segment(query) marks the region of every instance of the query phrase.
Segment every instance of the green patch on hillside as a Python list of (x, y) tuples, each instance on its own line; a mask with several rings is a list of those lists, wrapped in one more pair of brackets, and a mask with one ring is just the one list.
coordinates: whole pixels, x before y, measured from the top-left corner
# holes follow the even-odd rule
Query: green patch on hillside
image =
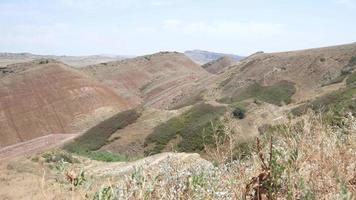
[(234, 117), (238, 119), (242, 119), (245, 118), (246, 114), (248, 110), (248, 106), (249, 106), (251, 102), (243, 101), (240, 101), (236, 102), (229, 104), (230, 111), (231, 110), (233, 111), (231, 112)]
[(324, 115), (326, 120), (331, 123), (335, 124), (339, 123), (339, 119), (343, 117), (346, 113), (350, 112), (354, 115), (356, 115), (356, 79), (355, 77), (356, 73), (353, 73), (348, 77), (347, 82), (347, 87), (327, 94), (319, 97), (314, 100), (310, 102), (294, 108), (291, 112), (293, 115), (298, 116), (305, 114), (308, 109), (311, 109), (317, 112), (328, 113), (328, 115)]
[(123, 159), (123, 156), (110, 153), (111, 152), (98, 151), (101, 147), (107, 144), (109, 137), (119, 129), (121, 129), (134, 122), (135, 122), (138, 117), (139, 119), (140, 113), (135, 110), (129, 110), (117, 114), (110, 118), (104, 121), (90, 129), (82, 135), (77, 138), (73, 141), (67, 144), (63, 147), (66, 151), (91, 158), (95, 160), (110, 161), (119, 161)]
[(203, 91), (196, 91), (195, 93), (181, 99), (176, 103), (175, 103), (173, 107), (170, 108), (170, 110), (174, 110), (199, 103), (203, 101)]
[(322, 86), (327, 86), (329, 85), (343, 82), (345, 78), (349, 76), (354, 70), (356, 66), (356, 55), (349, 60), (348, 64), (344, 66), (341, 70), (339, 75), (336, 77), (326, 82), (327, 83), (322, 84)]
[(202, 103), (194, 105), (191, 109), (184, 113), (179, 116), (173, 118), (162, 124), (158, 125), (150, 135), (146, 138), (145, 143), (146, 150), (144, 155), (149, 155), (159, 153), (164, 149), (169, 142), (175, 139), (180, 135), (180, 140), (177, 146), (177, 151), (186, 152), (198, 152), (204, 150), (204, 144), (213, 144), (213, 134), (219, 126), (218, 121), (219, 117), (225, 113), (226, 107), (217, 107), (207, 104)]
[(291, 98), (296, 91), (296, 89), (294, 85), (294, 83), (286, 81), (282, 81), (270, 86), (261, 86), (260, 84), (256, 83), (250, 85), (243, 89), (237, 91), (230, 97), (224, 98), (219, 101), (221, 101), (225, 103), (230, 103), (242, 101), (247, 99), (252, 98), (262, 101), (280, 106), (285, 105), (283, 104), (288, 104), (291, 102)]
[(356, 72), (355, 72), (351, 74), (350, 74), (346, 80), (346, 83), (347, 87), (356, 87)]
[(321, 85), (322, 87), (327, 86), (334, 84), (340, 83), (344, 81), (344, 80), (347, 76), (347, 74), (340, 74), (340, 75), (330, 80), (325, 83), (324, 83)]

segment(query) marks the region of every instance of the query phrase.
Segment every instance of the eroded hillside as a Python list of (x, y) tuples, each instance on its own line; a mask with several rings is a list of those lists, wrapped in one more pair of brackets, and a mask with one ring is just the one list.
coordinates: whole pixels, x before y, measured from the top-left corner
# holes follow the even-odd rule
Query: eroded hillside
[(138, 105), (142, 103), (146, 105), (158, 108), (172, 108), (179, 100), (192, 93), (194, 94), (197, 88), (195, 86), (198, 80), (209, 75), (206, 71), (183, 54), (174, 52), (162, 52), (156, 54), (138, 57), (136, 58), (90, 66), (83, 68), (82, 71), (100, 81), (109, 87), (114, 89), (118, 95), (126, 98)]
[(316, 94), (318, 89), (322, 87), (333, 83), (342, 82), (345, 75), (352, 72), (355, 68), (356, 48), (355, 44), (344, 45), (322, 48), (288, 52), (276, 53), (262, 53), (254, 55), (245, 59), (239, 64), (227, 72), (221, 75), (218, 88), (221, 89), (221, 96), (227, 98), (234, 102), (234, 97), (238, 98), (242, 90), (253, 84), (258, 84), (258, 87), (270, 86), (281, 83), (281, 81), (286, 81), (292, 84), (295, 84), (296, 92), (293, 96), (294, 101), (306, 100)]
[(227, 68), (236, 64), (238, 62), (232, 58), (225, 56), (218, 59), (207, 63), (201, 66), (204, 68), (204, 69), (213, 74), (217, 74), (223, 72)]
[(93, 80), (61, 63), (51, 60), (39, 60), (26, 63), (16, 64), (7, 67), (6, 72), (0, 80), (0, 146), (5, 146), (25, 141), (49, 134), (61, 134), (66, 133), (81, 132), (102, 120), (118, 112), (129, 108), (133, 104), (118, 96), (110, 89), (98, 82)]

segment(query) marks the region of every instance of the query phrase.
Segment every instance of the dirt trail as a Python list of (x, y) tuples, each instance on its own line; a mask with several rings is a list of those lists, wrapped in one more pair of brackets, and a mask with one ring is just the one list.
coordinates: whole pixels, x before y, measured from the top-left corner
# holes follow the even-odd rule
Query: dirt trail
[(0, 148), (0, 160), (9, 159), (22, 155), (28, 155), (36, 153), (43, 150), (53, 148), (58, 146), (62, 144), (67, 141), (72, 139), (79, 135), (79, 133), (75, 133), (71, 134), (52, 134), (37, 138), (24, 142), (18, 143), (14, 145), (9, 146), (2, 148)]

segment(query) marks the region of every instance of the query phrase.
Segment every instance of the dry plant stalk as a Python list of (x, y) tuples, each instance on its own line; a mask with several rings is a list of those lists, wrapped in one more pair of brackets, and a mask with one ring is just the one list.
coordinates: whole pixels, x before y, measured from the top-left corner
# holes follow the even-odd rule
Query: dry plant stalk
[(258, 156), (261, 162), (261, 168), (262, 172), (261, 172), (256, 176), (252, 178), (250, 182), (246, 185), (245, 190), (244, 199), (247, 199), (247, 197), (252, 197), (249, 199), (256, 200), (261, 200), (266, 199), (270, 200), (272, 199), (272, 195), (268, 193), (268, 189), (267, 186), (269, 186), (271, 181), (271, 168), (273, 147), (272, 142), (272, 138), (271, 136), (270, 143), (270, 149), (269, 156), (268, 165), (267, 165), (264, 157), (262, 151), (262, 149), (259, 138), (256, 138)]

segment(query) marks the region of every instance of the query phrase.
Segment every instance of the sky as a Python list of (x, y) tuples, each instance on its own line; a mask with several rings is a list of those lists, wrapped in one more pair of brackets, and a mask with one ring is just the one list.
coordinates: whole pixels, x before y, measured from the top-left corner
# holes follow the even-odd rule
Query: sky
[(300, 0), (296, 1), (288, 0), (215, 0), (0, 0), (0, 52), (28, 52), (38, 54), (73, 55), (111, 54), (120, 55), (137, 55), (148, 54), (160, 51), (181, 51), (197, 49), (226, 53), (232, 53), (245, 56), (258, 51), (275, 52), (335, 45), (356, 42), (356, 0)]

